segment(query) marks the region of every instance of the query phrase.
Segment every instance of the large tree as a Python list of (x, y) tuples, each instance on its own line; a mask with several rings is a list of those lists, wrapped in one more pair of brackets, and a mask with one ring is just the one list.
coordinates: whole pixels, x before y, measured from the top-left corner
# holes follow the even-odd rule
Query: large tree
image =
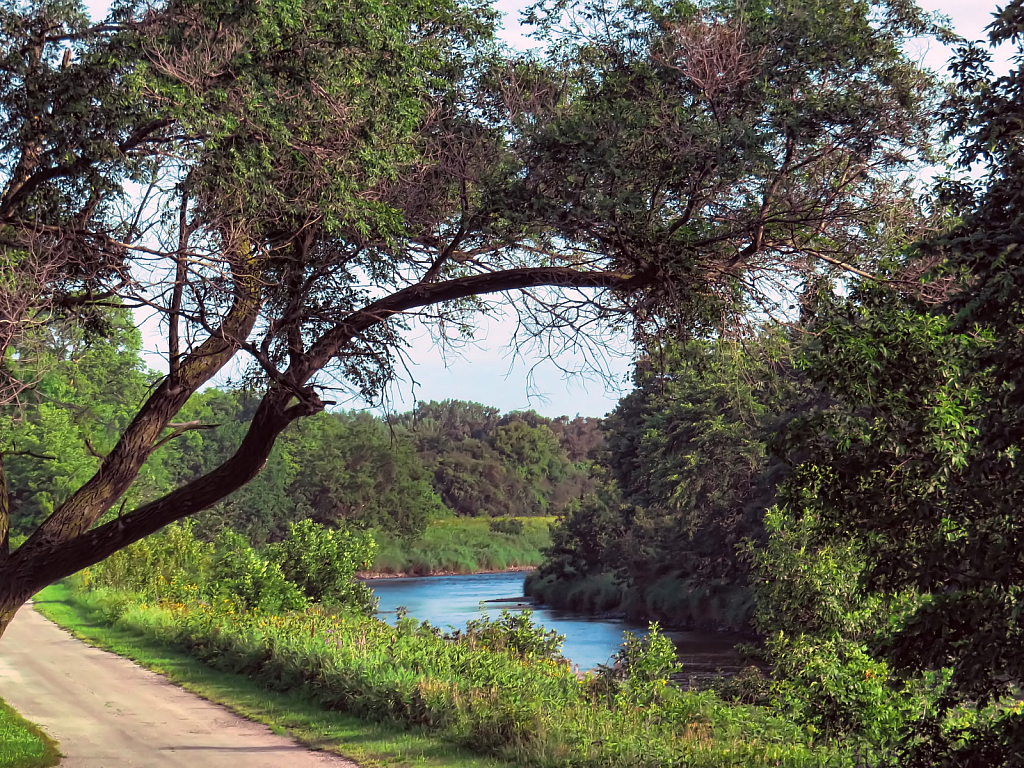
[[(104, 305), (144, 307), (162, 317), (167, 369), (90, 476), (13, 552), (8, 548), (6, 500), (0, 507), (0, 632), (33, 592), (225, 497), (255, 477), (287, 424), (325, 408), (332, 388), (349, 387), (371, 398), (393, 379), (407, 317), (417, 316), (444, 334), (468, 328), (504, 294), (539, 333), (585, 334), (598, 327), (646, 329), (666, 323), (702, 333), (753, 300), (772, 300), (802, 275), (830, 267), (865, 272), (906, 207), (900, 178), (927, 142), (929, 79), (902, 54), (902, 41), (928, 30), (912, 3), (823, 0), (597, 5), (554, 3), (535, 12), (550, 55), (534, 59), (504, 55), (493, 41), (494, 13), (485, 5), (449, 0), (336, 3), (324, 0), (125, 2), (95, 25), (74, 1), (4, 2), (0, 6), (0, 321), (5, 401), (12, 410), (31, 388), (32, 326), (89, 324)], [(193, 426), (174, 420), (191, 395), (231, 363), (263, 393), (244, 438), (225, 462), (169, 494), (128, 505), (123, 502), (152, 453)]]

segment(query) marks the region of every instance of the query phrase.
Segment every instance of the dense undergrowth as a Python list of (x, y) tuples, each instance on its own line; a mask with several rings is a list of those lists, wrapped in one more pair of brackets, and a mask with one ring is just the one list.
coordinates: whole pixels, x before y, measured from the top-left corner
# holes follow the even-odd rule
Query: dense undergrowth
[[(580, 678), (560, 654), (561, 638), (533, 624), (529, 613), (503, 613), (500, 619), (474, 621), (464, 630), (449, 634), (405, 616), (393, 627), (369, 615), (365, 602), (351, 595), (344, 601), (305, 602), (294, 610), (265, 608), (275, 602), (267, 596), (283, 590), (277, 578), (260, 581), (256, 555), (228, 556), (238, 542), (222, 542), (216, 552), (195, 544), (188, 527), (176, 527), (144, 543), (145, 553), (127, 552), (85, 572), (77, 580), (75, 601), (115, 624), (181, 649), (215, 669), (245, 675), (271, 690), (298, 692), (327, 709), (349, 712), (364, 718), (423, 727), (456, 744), (521, 765), (547, 768), (785, 766), (853, 765), (851, 754), (843, 744), (814, 739), (814, 734), (765, 708), (725, 702), (712, 691), (684, 692), (667, 683), (678, 667), (673, 644), (654, 628), (646, 639), (628, 638), (615, 667)], [(296, 568), (278, 553), (281, 571)], [(243, 600), (237, 593), (240, 584), (249, 589)]]
[(795, 726), (756, 708), (727, 705), (710, 692), (682, 692), (665, 684), (675, 659), (671, 644), (657, 633), (627, 651), (623, 671), (579, 679), (558, 655), (559, 642), (531, 623), (529, 614), (505, 614), (496, 621), (481, 620), (465, 632), (449, 635), (407, 617), (395, 627), (355, 613), (333, 613), (318, 607), (283, 615), (239, 611), (229, 599), (216, 602), (183, 599), (149, 602), (124, 591), (94, 588), (79, 593), (77, 599), (104, 613), (111, 621), (180, 647), (216, 669), (247, 675), (274, 691), (300, 691), (326, 708), (344, 710), (366, 718), (426, 726), (469, 748), (529, 766), (813, 766), (843, 763), (839, 754), (808, 745), (808, 736)]
[(374, 533), (377, 549), (372, 570), (376, 573), (424, 575), (443, 572), (468, 573), (516, 568), (535, 567), (541, 562), (543, 549), (550, 545), (549, 523), (555, 518), (510, 518), (506, 520), (452, 517), (432, 521), (424, 533), (415, 539), (402, 538), (380, 531)]

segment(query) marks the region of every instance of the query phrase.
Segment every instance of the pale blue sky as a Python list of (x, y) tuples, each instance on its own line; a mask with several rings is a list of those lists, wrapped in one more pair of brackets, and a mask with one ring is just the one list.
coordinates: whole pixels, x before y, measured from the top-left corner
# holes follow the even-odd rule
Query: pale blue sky
[[(599, 362), (604, 376), (564, 373), (578, 370), (583, 359), (580, 355), (564, 354), (551, 361), (512, 353), (509, 343), (513, 323), (496, 318), (483, 322), (475, 344), (465, 347), (457, 354), (442, 355), (423, 331), (412, 336), (410, 353), (412, 374), (418, 383), (414, 388), (409, 381), (398, 384), (391, 392), (393, 408), (406, 411), (417, 400), (439, 400), (451, 398), (476, 401), (507, 410), (532, 408), (547, 416), (568, 415), (600, 416), (614, 408), (619, 397), (627, 391), (630, 366), (628, 345), (623, 341)], [(925, 10), (943, 12), (950, 17), (956, 30), (968, 39), (981, 39), (997, 4), (991, 0), (917, 0)], [(496, 7), (505, 13), (505, 37), (511, 45), (526, 46), (529, 42), (518, 22), (519, 10), (529, 4), (526, 0), (496, 0)], [(933, 44), (917, 53), (925, 64), (936, 69), (944, 68), (949, 53)], [(109, 3), (104, 0), (90, 0), (86, 3), (96, 19), (104, 14)], [(166, 363), (158, 354), (149, 354), (149, 362), (154, 368), (163, 369)], [(352, 402), (349, 407), (360, 407), (362, 403)]]

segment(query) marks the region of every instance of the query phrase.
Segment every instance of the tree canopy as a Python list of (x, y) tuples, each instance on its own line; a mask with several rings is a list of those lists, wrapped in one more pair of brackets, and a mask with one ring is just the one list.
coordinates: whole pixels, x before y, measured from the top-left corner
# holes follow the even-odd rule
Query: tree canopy
[[(663, 327), (704, 335), (750, 308), (769, 308), (790, 281), (819, 271), (871, 271), (891, 234), (912, 228), (904, 174), (928, 149), (931, 79), (902, 52), (902, 41), (931, 31), (926, 17), (903, 0), (853, 4), (831, 0), (791, 0), (780, 14), (772, 3), (542, 4), (531, 12), (548, 50), (541, 56), (510, 55), (493, 40), (495, 14), (488, 5), (460, 0), (339, 4), (317, 0), (227, 3), (201, 0), (117, 4), (104, 22), (93, 23), (75, 2), (2, 2), (0, 28), (0, 249), (4, 402), (14, 410), (34, 383), (34, 328), (90, 329), (109, 307), (144, 308), (162, 318), (167, 369), (136, 401), (112, 443), (97, 450), (97, 466), (12, 554), (4, 505), (0, 554), (0, 628), (33, 592), (183, 517), (207, 508), (256, 477), (288, 424), (323, 410), (338, 388), (378, 398), (400, 367), (403, 329), (413, 316), (431, 325), (441, 342), (451, 333), (471, 334), (475, 318), (508, 296), (529, 332), (574, 343), (602, 328), (627, 328), (639, 337)], [(175, 420), (188, 399), (232, 362), (260, 395), (245, 433), (221, 464), (162, 496), (134, 499), (128, 495), (154, 453), (193, 427)], [(97, 525), (115, 507), (116, 519)]]

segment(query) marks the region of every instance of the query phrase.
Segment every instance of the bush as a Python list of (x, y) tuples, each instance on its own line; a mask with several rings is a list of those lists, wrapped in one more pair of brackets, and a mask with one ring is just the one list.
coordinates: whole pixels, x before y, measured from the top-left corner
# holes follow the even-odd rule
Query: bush
[(307, 602), (301, 590), (286, 578), (279, 563), (261, 557), (240, 534), (225, 530), (219, 537), (217, 543), (217, 554), (212, 571), (213, 583), (218, 585), (218, 592), (243, 610), (273, 613), (292, 611), (304, 608)]
[(178, 595), (182, 589), (191, 586), (204, 587), (214, 555), (214, 545), (198, 540), (194, 534), (194, 520), (168, 525), (161, 533), (149, 537), (115, 553), (104, 561), (82, 572), (82, 577), (87, 583), (94, 580), (97, 585), (130, 592), (152, 599)]
[(356, 571), (369, 568), (374, 557), (375, 543), (372, 535), (366, 532), (354, 532), (343, 529), (330, 530), (307, 519), (298, 523), (290, 523), (287, 537), (279, 544), (271, 548), (270, 554), (288, 580), (297, 586), (309, 600), (320, 603), (350, 607), (372, 614), (376, 607), (376, 600), (368, 587), (354, 580)]
[(525, 532), (525, 527), (522, 521), (516, 518), (495, 518), (490, 521), (489, 528), (492, 532), (515, 536), (521, 535)]
[(259, 610), (270, 613), (302, 609), (310, 601), (372, 612), (376, 604), (369, 589), (354, 580), (355, 570), (368, 566), (374, 554), (374, 541), (369, 533), (332, 530), (307, 520), (291, 525), (286, 540), (261, 552), (253, 548), (243, 536), (231, 531), (224, 531), (213, 545), (196, 539), (193, 521), (169, 525), (163, 532), (132, 545), (82, 573), (83, 584), (107, 588), (153, 600), (172, 598), (184, 602), (201, 599), (225, 598), (243, 610)]

